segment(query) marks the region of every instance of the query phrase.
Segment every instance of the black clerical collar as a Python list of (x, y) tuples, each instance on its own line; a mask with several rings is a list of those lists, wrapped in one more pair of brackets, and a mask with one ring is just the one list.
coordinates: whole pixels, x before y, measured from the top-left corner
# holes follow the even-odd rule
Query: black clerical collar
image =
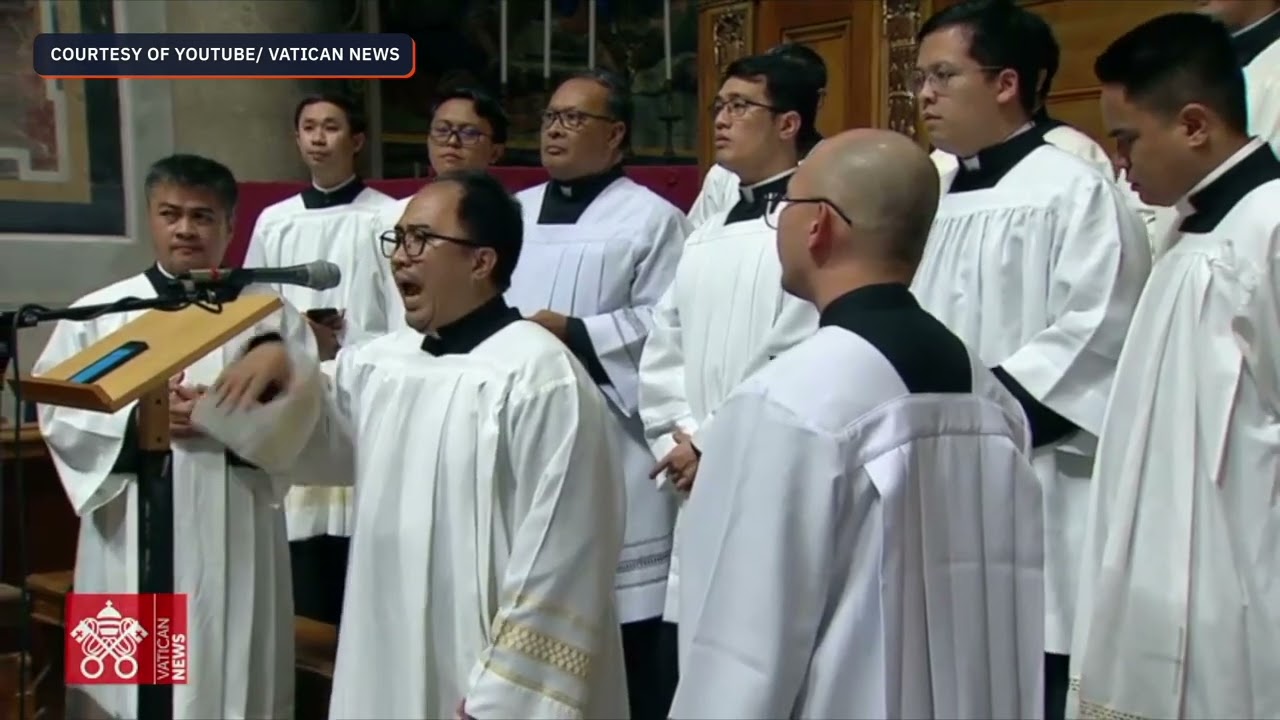
[(1034, 124), (1002, 142), (979, 151), (976, 155), (960, 160), (960, 168), (948, 191), (953, 193), (989, 189), (997, 185), (1004, 176), (1035, 150), (1045, 144), (1044, 132), (1038, 131)]
[(820, 326), (833, 325), (847, 328), (851, 326), (851, 318), (867, 311), (911, 309), (920, 307), (907, 285), (900, 283), (883, 283), (864, 286), (848, 292), (832, 301), (822, 310), (819, 320)]
[(1232, 36), (1232, 43), (1236, 51), (1239, 66), (1244, 67), (1251, 63), (1256, 57), (1278, 40), (1280, 40), (1280, 11), (1277, 11), (1258, 23)]
[(1250, 144), (1257, 146), (1200, 189), (1189, 195), (1186, 200), (1193, 212), (1183, 220), (1179, 226), (1179, 232), (1199, 234), (1212, 232), (1217, 226), (1244, 197), (1258, 187), (1268, 182), (1280, 179), (1280, 162), (1269, 144), (1255, 140)]
[(1046, 133), (1057, 128), (1069, 126), (1068, 124), (1049, 115), (1046, 110), (1042, 108), (1033, 119), (1034, 125), (1032, 129), (1033, 132), (1038, 132), (1043, 138)]
[(519, 311), (508, 306), (503, 297), (498, 295), (452, 323), (438, 329), (435, 335), (426, 335), (421, 346), (423, 350), (434, 356), (450, 354), (465, 354), (470, 352), (487, 339), (510, 324), (521, 319)]
[(725, 225), (763, 218), (771, 200), (785, 195), (788, 183), (797, 168), (792, 168), (780, 174), (748, 186), (740, 186), (739, 191), (740, 200), (730, 211), (725, 221)]
[(167, 290), (170, 286), (173, 277), (160, 268), (158, 264), (154, 264), (144, 271), (144, 275), (150, 283), (158, 296)]
[(572, 224), (577, 222), (590, 204), (608, 187), (619, 179), (626, 176), (620, 163), (601, 173), (563, 181), (551, 179), (545, 191), (538, 221), (541, 224)]
[(349, 205), (365, 190), (366, 186), (357, 175), (345, 183), (332, 190), (326, 191), (318, 188), (313, 184), (300, 193), (306, 209), (321, 209)]

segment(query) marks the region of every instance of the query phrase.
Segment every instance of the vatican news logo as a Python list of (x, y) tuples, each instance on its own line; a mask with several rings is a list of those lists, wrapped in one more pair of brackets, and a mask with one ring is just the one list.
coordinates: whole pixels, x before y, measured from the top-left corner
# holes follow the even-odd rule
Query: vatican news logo
[(65, 681), (67, 685), (97, 684), (102, 685), (171, 685), (188, 683), (188, 607), (186, 594), (91, 594), (69, 593), (66, 600)]

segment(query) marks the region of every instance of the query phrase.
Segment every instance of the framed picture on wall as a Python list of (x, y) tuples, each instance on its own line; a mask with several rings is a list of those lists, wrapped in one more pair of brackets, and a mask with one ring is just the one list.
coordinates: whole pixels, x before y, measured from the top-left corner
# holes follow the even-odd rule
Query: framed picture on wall
[(117, 80), (62, 80), (42, 78), (34, 72), (31, 62), (33, 38), (42, 33), (114, 33), (112, 0), (6, 0), (0, 3), (0, 121), (0, 234), (121, 236), (126, 232), (119, 97)]

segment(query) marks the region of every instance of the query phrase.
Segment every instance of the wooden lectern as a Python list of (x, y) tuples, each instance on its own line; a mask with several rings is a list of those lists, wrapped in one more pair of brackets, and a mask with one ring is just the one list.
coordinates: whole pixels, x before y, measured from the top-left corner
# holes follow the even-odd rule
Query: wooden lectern
[[(174, 593), (173, 498), (169, 468), (169, 379), (254, 326), (281, 307), (281, 300), (273, 295), (245, 295), (215, 307), (190, 305), (179, 310), (152, 309), (115, 332), (39, 376), (19, 377), (16, 388), (24, 401), (112, 414), (137, 401), (137, 432), (140, 460), (138, 477), (139, 593)], [(172, 686), (139, 685), (138, 714), (139, 720), (167, 720), (172, 718)], [(47, 314), (43, 319), (78, 318), (76, 309)]]

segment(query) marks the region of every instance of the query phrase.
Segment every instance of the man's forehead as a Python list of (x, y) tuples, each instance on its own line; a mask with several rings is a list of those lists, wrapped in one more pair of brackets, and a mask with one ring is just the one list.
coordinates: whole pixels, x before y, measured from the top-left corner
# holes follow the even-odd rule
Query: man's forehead
[(304, 108), (301, 114), (301, 120), (324, 121), (332, 120), (339, 121), (345, 121), (346, 117), (345, 112), (339, 107), (330, 102), (314, 102)]
[(435, 182), (428, 185), (413, 196), (406, 207), (400, 225), (423, 225), (436, 226), (448, 221), (456, 216), (456, 208), (460, 195), (460, 189), (455, 182)]
[(917, 67), (926, 67), (942, 64), (957, 64), (970, 60), (969, 50), (971, 33), (967, 27), (962, 25), (953, 25), (929, 34), (922, 39), (917, 54)]
[(565, 82), (556, 90), (549, 103), (549, 107), (553, 109), (563, 109), (574, 108), (592, 111), (602, 109), (607, 99), (608, 91), (599, 83), (586, 79), (574, 78)]
[(466, 98), (451, 98), (440, 105), (437, 109), (434, 118), (439, 119), (446, 119), (459, 120), (478, 124), (484, 121), (476, 111), (474, 102)]
[(718, 93), (719, 99), (728, 100), (738, 98), (756, 101), (762, 101), (765, 94), (765, 82), (763, 78), (757, 79), (748, 79), (732, 77), (725, 80)]
[(211, 210), (220, 209), (221, 205), (216, 192), (209, 188), (182, 185), (173, 183), (162, 183), (153, 187), (148, 195), (153, 204), (177, 207), (190, 210)]

